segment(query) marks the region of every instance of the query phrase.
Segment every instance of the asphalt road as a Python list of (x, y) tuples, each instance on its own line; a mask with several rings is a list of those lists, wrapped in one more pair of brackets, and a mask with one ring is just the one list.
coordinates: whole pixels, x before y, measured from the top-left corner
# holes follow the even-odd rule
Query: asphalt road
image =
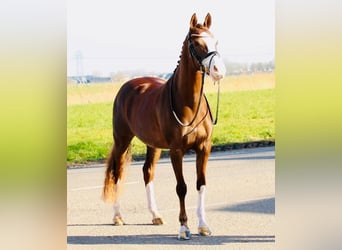
[(129, 168), (125, 188), (121, 201), (121, 209), (126, 225), (122, 226), (111, 226), (113, 212), (112, 207), (100, 200), (104, 175), (104, 166), (100, 165), (84, 168), (67, 170), (67, 243), (68, 249), (176, 249), (229, 249), (275, 249), (275, 154), (274, 147), (261, 148), (212, 153), (209, 160), (207, 170), (206, 215), (208, 224), (212, 232), (212, 236), (202, 237), (197, 235), (197, 222), (196, 209), (197, 199), (195, 165), (194, 156), (185, 156), (184, 161), (184, 175), (188, 188), (186, 203), (188, 222), (192, 235), (191, 241), (180, 241), (176, 238), (179, 228), (178, 216), (179, 212), (178, 198), (175, 190), (176, 182), (171, 164), (169, 159), (161, 159), (158, 163), (154, 184), (157, 204), (166, 224), (161, 226), (153, 226), (151, 222), (152, 218), (146, 206), (146, 198), (142, 172), (143, 162), (133, 162)]

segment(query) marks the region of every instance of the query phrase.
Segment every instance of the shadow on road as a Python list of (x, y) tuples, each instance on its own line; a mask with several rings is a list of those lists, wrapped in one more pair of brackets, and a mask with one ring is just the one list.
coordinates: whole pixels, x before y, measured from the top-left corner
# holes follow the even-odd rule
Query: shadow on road
[(218, 161), (235, 160), (270, 160), (275, 159), (275, 156), (273, 155), (269, 155), (271, 156), (251, 156), (245, 157), (247, 156), (228, 157), (224, 157), (217, 159), (211, 159), (214, 161)]
[(219, 211), (240, 212), (258, 213), (269, 214), (275, 214), (275, 197), (271, 198), (263, 199), (251, 201), (227, 206), (218, 208), (213, 210)]
[(156, 234), (154, 235), (136, 235), (114, 236), (67, 236), (67, 244), (91, 245), (102, 244), (122, 244), (133, 245), (137, 244), (150, 245), (221, 245), (229, 243), (264, 243), (275, 242), (275, 235), (239, 235), (217, 236), (203, 237), (196, 235), (192, 235), (191, 240), (187, 241), (181, 241), (177, 239), (175, 235), (168, 235)]
[[(102, 224), (68, 224), (67, 227), (81, 227), (98, 226), (106, 226), (115, 227), (113, 223), (106, 223)], [(156, 226), (151, 223), (144, 223), (138, 224), (124, 223), (125, 226), (149, 226), (154, 227)]]

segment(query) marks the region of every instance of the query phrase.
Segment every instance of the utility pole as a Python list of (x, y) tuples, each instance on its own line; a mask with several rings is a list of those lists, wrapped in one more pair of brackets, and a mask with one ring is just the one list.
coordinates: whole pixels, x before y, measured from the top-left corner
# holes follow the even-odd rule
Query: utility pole
[(81, 51), (77, 51), (75, 54), (76, 64), (76, 69), (77, 79), (78, 83), (83, 83), (83, 56)]

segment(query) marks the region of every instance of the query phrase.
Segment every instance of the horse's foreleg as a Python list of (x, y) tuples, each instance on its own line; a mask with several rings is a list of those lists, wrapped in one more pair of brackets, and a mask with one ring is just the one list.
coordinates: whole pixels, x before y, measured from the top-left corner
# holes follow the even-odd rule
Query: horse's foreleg
[(205, 180), (206, 172), (206, 166), (211, 148), (211, 143), (208, 147), (204, 147), (200, 150), (197, 151), (196, 162), (197, 176), (197, 180), (196, 187), (198, 191), (197, 213), (197, 215), (199, 220), (199, 224), (198, 229), (199, 235), (206, 236), (211, 235), (211, 231), (207, 225), (205, 215), (205, 204), (206, 178)]
[(150, 212), (151, 212), (153, 217), (152, 222), (155, 225), (160, 225), (164, 224), (163, 220), (158, 211), (155, 199), (153, 182), (156, 163), (159, 160), (161, 152), (161, 149), (151, 148), (152, 147), (147, 147), (146, 159), (143, 168), (144, 179), (146, 191), (147, 199), (147, 205)]
[(186, 184), (184, 180), (182, 164), (183, 158), (184, 153), (180, 150), (170, 150), (170, 154), (173, 168), (176, 178), (177, 182), (176, 191), (179, 198), (180, 207), (179, 220), (180, 224), (181, 224), (179, 232), (178, 239), (189, 240), (191, 235), (189, 228), (187, 224), (187, 217), (185, 207), (185, 197), (187, 192), (187, 188)]

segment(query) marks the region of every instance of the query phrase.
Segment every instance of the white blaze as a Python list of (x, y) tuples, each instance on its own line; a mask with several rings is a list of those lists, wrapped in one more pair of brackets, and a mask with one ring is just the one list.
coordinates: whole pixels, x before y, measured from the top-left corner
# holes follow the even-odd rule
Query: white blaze
[[(203, 66), (207, 68), (209, 70), (209, 74), (211, 78), (215, 81), (217, 81), (221, 79), (225, 76), (226, 72), (226, 69), (223, 61), (220, 55), (219, 54), (215, 54), (206, 58), (202, 61)], [(208, 51), (207, 53), (217, 51), (217, 48), (218, 42), (216, 38), (210, 35), (205, 32), (204, 32), (200, 34), (201, 40), (202, 38), (207, 47)]]

